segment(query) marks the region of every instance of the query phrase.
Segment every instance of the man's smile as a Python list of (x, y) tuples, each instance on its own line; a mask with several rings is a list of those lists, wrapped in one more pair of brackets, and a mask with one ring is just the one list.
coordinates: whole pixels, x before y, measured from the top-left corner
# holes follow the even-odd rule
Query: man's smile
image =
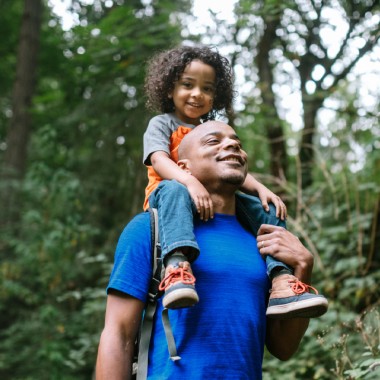
[(229, 155), (219, 159), (218, 161), (225, 161), (232, 162), (236, 162), (242, 165), (244, 165), (246, 161), (239, 155)]

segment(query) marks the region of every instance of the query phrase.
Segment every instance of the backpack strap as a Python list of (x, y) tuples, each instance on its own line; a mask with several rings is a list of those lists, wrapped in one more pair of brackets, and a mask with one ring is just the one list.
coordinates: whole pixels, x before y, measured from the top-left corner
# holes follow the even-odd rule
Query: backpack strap
[(153, 269), (152, 267), (153, 276), (150, 283), (149, 292), (148, 297), (150, 302), (156, 301), (161, 294), (159, 290), (159, 285), (161, 281), (162, 261), (161, 252), (161, 248), (158, 230), (158, 213), (156, 208), (149, 208), (150, 216), (151, 235), (152, 255), (152, 261)]
[(162, 312), (162, 320), (165, 334), (168, 346), (169, 353), (171, 361), (176, 361), (181, 359), (181, 358), (177, 353), (176, 345), (175, 342), (171, 326), (168, 311), (170, 311), (166, 308), (164, 308)]
[[(150, 216), (151, 236), (153, 275), (150, 284), (147, 303), (141, 326), (140, 327), (140, 336), (138, 346), (137, 372), (136, 377), (137, 380), (143, 380), (147, 379), (149, 347), (152, 333), (154, 316), (156, 311), (157, 299), (161, 296), (162, 292), (159, 291), (159, 285), (161, 281), (162, 264), (161, 251), (158, 229), (158, 216), (157, 209), (153, 208), (148, 209)], [(167, 309), (164, 309), (162, 313), (162, 318), (170, 356), (171, 360), (177, 360), (181, 358), (177, 354), (175, 343), (168, 315)]]
[(140, 328), (140, 338), (138, 344), (138, 355), (136, 380), (144, 380), (147, 378), (149, 346), (153, 327), (153, 320), (156, 309), (156, 305), (159, 292), (158, 288), (160, 283), (162, 263), (161, 256), (161, 250), (158, 231), (158, 217), (157, 210), (152, 208), (148, 209), (150, 215), (151, 237), (153, 276), (150, 283), (147, 304), (144, 313), (143, 319)]

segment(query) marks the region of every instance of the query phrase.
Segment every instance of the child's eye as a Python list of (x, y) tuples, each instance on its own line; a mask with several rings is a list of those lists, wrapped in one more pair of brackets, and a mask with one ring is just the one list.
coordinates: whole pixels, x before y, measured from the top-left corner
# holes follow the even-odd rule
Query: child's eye
[(190, 88), (191, 87), (191, 83), (189, 82), (182, 82), (182, 85), (187, 88)]
[(213, 87), (206, 87), (205, 86), (204, 91), (209, 93), (213, 93), (214, 91)]

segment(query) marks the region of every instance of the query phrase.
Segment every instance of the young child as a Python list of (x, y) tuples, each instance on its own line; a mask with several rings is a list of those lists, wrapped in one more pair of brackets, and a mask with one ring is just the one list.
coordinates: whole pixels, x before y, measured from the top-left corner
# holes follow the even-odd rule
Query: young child
[[(213, 207), (211, 199), (207, 191), (199, 181), (178, 167), (176, 163), (178, 159), (177, 149), (182, 138), (199, 124), (208, 120), (213, 120), (217, 114), (224, 111), (227, 117), (233, 116), (232, 105), (234, 97), (232, 69), (227, 59), (211, 48), (200, 46), (196, 47), (183, 46), (162, 52), (153, 57), (149, 63), (145, 84), (148, 108), (163, 113), (151, 119), (144, 135), (144, 163), (147, 167), (149, 182), (147, 187), (144, 208), (153, 207), (158, 209), (160, 236), (165, 275), (159, 289), (164, 290), (163, 306), (172, 309), (192, 306), (199, 301), (190, 264), (199, 256), (199, 248), (193, 232), (193, 218), (196, 213), (205, 221), (213, 217)], [(309, 293), (310, 287), (300, 282), (293, 275), (292, 268), (268, 256), (267, 261), (268, 274), (272, 282), (272, 290), (266, 315), (276, 318), (305, 317), (318, 317), (327, 311), (327, 301), (323, 296)], [(286, 208), (280, 198), (249, 174), (241, 189), (244, 193), (237, 193), (237, 215), (242, 224), (256, 236), (260, 225), (264, 223), (285, 226)], [(259, 198), (252, 195), (258, 194)]]

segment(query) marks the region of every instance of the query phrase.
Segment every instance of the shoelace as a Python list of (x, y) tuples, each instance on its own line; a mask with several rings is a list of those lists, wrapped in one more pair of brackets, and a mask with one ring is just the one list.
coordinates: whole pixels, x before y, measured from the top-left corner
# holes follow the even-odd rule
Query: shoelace
[(159, 285), (159, 291), (163, 291), (171, 285), (176, 282), (180, 281), (185, 284), (190, 285), (194, 285), (195, 281), (195, 277), (186, 269), (179, 267), (171, 270), (169, 274), (163, 279)]
[(293, 284), (292, 285), (291, 287), (294, 293), (298, 295), (302, 294), (306, 292), (310, 292), (310, 290), (314, 291), (316, 295), (317, 294), (318, 296), (318, 292), (317, 289), (309, 285), (302, 282), (297, 279), (298, 280), (291, 280), (288, 282)]

